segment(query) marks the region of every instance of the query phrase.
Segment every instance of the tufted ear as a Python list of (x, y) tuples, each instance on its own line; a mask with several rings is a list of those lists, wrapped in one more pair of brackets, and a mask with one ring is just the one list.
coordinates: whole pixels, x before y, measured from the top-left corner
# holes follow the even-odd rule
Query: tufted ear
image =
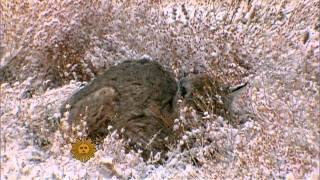
[(242, 92), (243, 92), (243, 91), (246, 87), (248, 83), (249, 82), (246, 82), (232, 87), (230, 87), (230, 90), (231, 94), (238, 94)]
[(233, 86), (229, 88), (230, 92), (229, 97), (230, 101), (228, 105), (231, 106), (232, 102), (232, 100), (233, 102), (235, 98), (239, 97), (239, 94), (240, 96), (242, 92), (246, 89), (248, 82), (246, 82), (235, 86)]

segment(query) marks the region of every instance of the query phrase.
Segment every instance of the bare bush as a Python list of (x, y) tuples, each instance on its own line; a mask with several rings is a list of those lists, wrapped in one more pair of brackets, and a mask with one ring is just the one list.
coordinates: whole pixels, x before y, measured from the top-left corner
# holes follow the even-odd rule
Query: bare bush
[[(319, 2), (314, 0), (292, 1), (283, 0), (257, 1), (177, 1), (142, 1), (138, 0), (124, 1), (56, 1), (52, 0), (40, 1), (1, 1), (0, 57), (1, 61), (0, 77), (1, 85), (1, 144), (1, 162), (5, 168), (1, 168), (1, 179), (21, 177), (71, 178), (76, 176), (81, 177), (115, 177), (167, 179), (200, 178), (214, 179), (229, 178), (233, 179), (244, 178), (262, 179), (269, 178), (319, 178), (319, 100), (320, 73), (319, 48)], [(211, 114), (209, 108), (203, 116), (196, 115), (191, 109), (180, 106), (180, 116), (176, 121), (176, 128), (184, 127), (184, 123), (194, 128), (186, 130), (181, 140), (181, 146), (171, 150), (167, 163), (158, 166), (140, 161), (138, 154), (121, 152), (122, 142), (109, 136), (105, 139), (104, 148), (97, 151), (96, 157), (84, 164), (71, 159), (69, 151), (70, 146), (61, 135), (63, 130), (49, 131), (51, 120), (43, 121), (50, 113), (53, 117), (61, 100), (79, 87), (73, 86), (73, 80), (88, 81), (108, 67), (128, 59), (135, 59), (143, 56), (147, 56), (172, 69), (178, 79), (190, 73), (206, 72), (225, 83), (234, 84), (248, 81), (248, 87), (237, 103), (238, 108), (250, 111), (250, 116), (245, 118), (245, 123), (237, 126), (231, 126), (222, 118)], [(43, 150), (36, 149), (29, 139), (42, 139), (46, 137), (51, 144)], [(18, 95), (32, 89), (30, 98), (23, 98)], [(57, 100), (51, 108), (45, 107), (53, 100)], [(58, 88), (45, 91), (49, 86)], [(127, 171), (123, 174), (119, 173), (121, 168)], [(102, 159), (113, 156), (112, 160)], [(182, 177), (182, 171), (186, 177)]]

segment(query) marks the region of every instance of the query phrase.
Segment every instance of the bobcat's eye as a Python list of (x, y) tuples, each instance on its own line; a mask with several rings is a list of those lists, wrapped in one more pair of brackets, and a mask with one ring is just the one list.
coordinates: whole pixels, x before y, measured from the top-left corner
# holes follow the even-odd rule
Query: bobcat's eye
[(179, 81), (179, 91), (180, 95), (184, 98), (188, 95), (188, 84), (186, 80), (184, 79), (183, 79)]
[(180, 92), (182, 97), (185, 97), (187, 93), (187, 91), (185, 87), (181, 87)]

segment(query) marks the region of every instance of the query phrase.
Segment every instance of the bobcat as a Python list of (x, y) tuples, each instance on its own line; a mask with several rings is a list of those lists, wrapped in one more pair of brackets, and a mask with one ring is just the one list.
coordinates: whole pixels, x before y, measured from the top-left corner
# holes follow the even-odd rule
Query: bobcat
[(77, 124), (85, 115), (87, 124), (89, 137), (94, 140), (106, 136), (109, 132), (108, 126), (112, 126), (111, 131), (124, 129), (123, 135), (125, 139), (130, 139), (130, 146), (134, 148), (143, 150), (142, 156), (145, 160), (149, 158), (151, 152), (166, 152), (168, 149), (167, 145), (172, 142), (179, 136), (179, 132), (173, 132), (174, 119), (178, 117), (178, 113), (176, 100), (179, 92), (181, 97), (185, 99), (186, 103), (192, 106), (199, 111), (205, 111), (210, 106), (214, 113), (226, 117), (230, 115), (230, 109), (235, 92), (243, 88), (246, 84), (234, 89), (230, 88), (222, 83), (215, 81), (209, 76), (204, 74), (200, 75), (193, 75), (187, 78), (181, 79), (178, 84), (174, 77), (170, 72), (165, 70), (161, 65), (154, 61), (143, 59), (127, 61), (112, 67), (101, 75), (96, 77), (92, 82), (77, 92), (69, 99), (65, 103), (60, 110), (62, 114), (67, 111), (66, 104), (70, 105), (68, 120), (70, 124)]

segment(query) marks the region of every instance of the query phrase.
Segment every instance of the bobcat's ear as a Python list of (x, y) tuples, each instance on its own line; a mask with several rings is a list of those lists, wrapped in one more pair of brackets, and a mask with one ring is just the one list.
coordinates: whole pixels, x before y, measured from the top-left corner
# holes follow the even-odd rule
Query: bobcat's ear
[(230, 92), (230, 95), (234, 97), (237, 96), (243, 92), (247, 86), (248, 82), (243, 83), (229, 88)]
[(227, 100), (225, 103), (226, 106), (230, 112), (232, 112), (233, 102), (237, 100), (241, 94), (245, 89), (248, 83), (247, 82), (245, 83), (234, 86), (228, 88), (229, 90), (229, 92)]

